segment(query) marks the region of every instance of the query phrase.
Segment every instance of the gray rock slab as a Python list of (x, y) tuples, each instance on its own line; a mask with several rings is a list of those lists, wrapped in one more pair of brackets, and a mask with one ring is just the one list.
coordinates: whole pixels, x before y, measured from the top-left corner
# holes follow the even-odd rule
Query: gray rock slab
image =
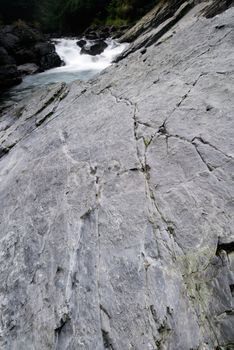
[(144, 55), (137, 51), (107, 69), (89, 83), (75, 82), (70, 85), (58, 84), (38, 90), (34, 95), (1, 114), (0, 121), (0, 348), (4, 350), (102, 350), (106, 349), (119, 350), (195, 350), (233, 349), (234, 248), (233, 243), (234, 194), (233, 113), (234, 108), (233, 83), (234, 61), (234, 9), (232, 8), (212, 19), (200, 18), (182, 23), (174, 34), (159, 45), (148, 47)]

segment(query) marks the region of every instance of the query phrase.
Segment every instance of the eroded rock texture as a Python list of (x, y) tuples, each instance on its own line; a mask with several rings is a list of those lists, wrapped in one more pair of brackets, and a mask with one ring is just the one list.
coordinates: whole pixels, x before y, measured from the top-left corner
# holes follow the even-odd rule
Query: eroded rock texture
[(77, 82), (68, 87), (60, 84), (44, 89), (0, 117), (0, 202), (0, 349), (5, 350), (134, 350), (195, 350), (234, 349), (234, 235), (233, 208), (234, 134), (233, 123), (234, 97), (234, 9), (232, 8), (212, 19), (193, 17), (194, 8), (159, 45), (149, 47), (143, 52), (137, 51), (110, 68), (89, 84)]

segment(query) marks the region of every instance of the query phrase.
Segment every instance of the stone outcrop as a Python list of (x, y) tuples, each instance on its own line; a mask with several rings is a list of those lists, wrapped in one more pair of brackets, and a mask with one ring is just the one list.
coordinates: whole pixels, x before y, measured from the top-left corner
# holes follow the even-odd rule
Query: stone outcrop
[(234, 0), (219, 0), (207, 1), (185, 0), (170, 0), (166, 1), (159, 1), (157, 5), (134, 26), (127, 31), (119, 40), (121, 42), (132, 42), (129, 48), (116, 59), (117, 62), (131, 53), (137, 50), (156, 44), (163, 35), (167, 34), (188, 12), (196, 6), (194, 13), (195, 16), (199, 16), (212, 17), (218, 14), (234, 4)]
[[(131, 28), (120, 38), (120, 41), (125, 42), (131, 42), (138, 38), (139, 36), (148, 32), (152, 33), (152, 29), (158, 27), (163, 24), (164, 26), (167, 25), (166, 31), (168, 27), (168, 21), (170, 24), (171, 20), (173, 25), (177, 19), (177, 21), (183, 16), (183, 12), (190, 8), (194, 5), (194, 1), (188, 0), (170, 0), (166, 1), (158, 1), (158, 4), (156, 6)], [(181, 10), (181, 6), (183, 10), (180, 15)]]
[(0, 329), (0, 349), (5, 350), (131, 350), (234, 350), (234, 188), (233, 184), (234, 158), (234, 130), (233, 126), (234, 90), (234, 7), (210, 19), (197, 15), (203, 7), (202, 3), (191, 9), (160, 38), (160, 42), (135, 51), (88, 83), (57, 84), (44, 88), (0, 116)]

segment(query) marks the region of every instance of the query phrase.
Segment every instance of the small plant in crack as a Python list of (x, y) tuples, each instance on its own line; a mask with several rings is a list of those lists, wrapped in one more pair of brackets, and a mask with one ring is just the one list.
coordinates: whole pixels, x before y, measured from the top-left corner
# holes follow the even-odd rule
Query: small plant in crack
[(21, 117), (24, 111), (25, 106), (23, 106), (21, 107), (17, 109), (16, 108), (15, 115), (18, 119), (19, 118)]
[(147, 149), (150, 145), (153, 139), (153, 136), (150, 137), (152, 138), (147, 138), (143, 137), (144, 144), (146, 149), (147, 151)]
[(142, 169), (143, 173), (147, 174), (145, 175), (147, 180), (150, 180), (150, 169), (151, 169), (149, 165), (146, 163), (144, 164), (142, 164)]

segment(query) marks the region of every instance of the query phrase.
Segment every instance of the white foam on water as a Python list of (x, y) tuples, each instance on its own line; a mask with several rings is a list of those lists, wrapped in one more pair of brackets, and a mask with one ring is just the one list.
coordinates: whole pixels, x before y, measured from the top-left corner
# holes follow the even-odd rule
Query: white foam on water
[[(120, 54), (127, 46), (127, 44), (120, 44), (115, 41), (111, 39), (107, 39), (106, 42), (108, 46), (107, 47), (102, 54), (94, 56), (89, 55), (85, 54), (81, 54), (81, 48), (77, 44), (77, 39), (61, 39), (53, 41), (55, 42), (56, 51), (60, 57), (65, 63), (65, 66), (55, 68), (44, 73), (49, 74), (55, 72), (60, 72), (75, 71), (79, 72), (86, 71), (100, 71), (108, 67), (116, 56)], [(92, 45), (91, 41), (87, 41), (88, 45)]]
[[(81, 49), (77, 44), (78, 39), (64, 38), (60, 39), (54, 39), (53, 41), (55, 45), (56, 51), (65, 64), (64, 66), (51, 69), (41, 73), (26, 76), (21, 84), (9, 90), (7, 93), (11, 101), (19, 101), (39, 86), (41, 86), (53, 83), (62, 82), (69, 83), (75, 80), (87, 80), (99, 73), (104, 69), (111, 65), (114, 58), (129, 46), (125, 43), (121, 44), (112, 39), (105, 40), (108, 46), (107, 47), (102, 54), (93, 56), (85, 54), (81, 54)], [(94, 42), (93, 41), (89, 41), (84, 38), (89, 46)]]

